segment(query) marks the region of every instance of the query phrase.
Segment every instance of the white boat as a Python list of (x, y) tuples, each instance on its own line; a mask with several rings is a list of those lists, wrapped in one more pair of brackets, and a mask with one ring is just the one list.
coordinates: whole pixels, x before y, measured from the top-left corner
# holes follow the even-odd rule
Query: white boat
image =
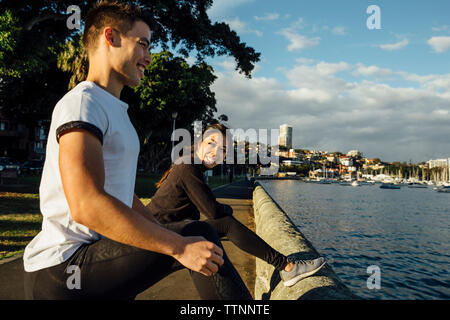
[(356, 187), (361, 185), (359, 184), (358, 181), (357, 182), (356, 180), (352, 182), (351, 185), (352, 187)]
[(442, 186), (437, 188), (437, 192), (446, 193), (450, 193), (450, 186)]

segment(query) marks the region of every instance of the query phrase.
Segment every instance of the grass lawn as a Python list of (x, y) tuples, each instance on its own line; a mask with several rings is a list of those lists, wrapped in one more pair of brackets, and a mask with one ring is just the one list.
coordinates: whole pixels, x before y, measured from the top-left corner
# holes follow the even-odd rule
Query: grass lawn
[(27, 244), (41, 229), (42, 216), (39, 210), (39, 198), (38, 194), (0, 192), (0, 259), (9, 257), (22, 252)]
[[(25, 247), (41, 229), (42, 217), (39, 208), (39, 190), (40, 176), (20, 177), (18, 183), (25, 186), (23, 189), (29, 193), (9, 192), (0, 192), (0, 260), (23, 252)], [(135, 191), (144, 204), (148, 204), (156, 190), (155, 183), (159, 180), (161, 175), (151, 174), (137, 176)], [(213, 189), (221, 185), (229, 183), (228, 179), (219, 177), (208, 177), (208, 184)], [(234, 181), (239, 180), (236, 176)]]

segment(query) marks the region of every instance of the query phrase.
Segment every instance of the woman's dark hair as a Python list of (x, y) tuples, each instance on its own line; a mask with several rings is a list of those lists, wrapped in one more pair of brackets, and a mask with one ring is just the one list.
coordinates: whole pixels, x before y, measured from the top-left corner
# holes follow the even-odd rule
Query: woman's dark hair
[[(209, 132), (213, 133), (218, 131), (225, 137), (227, 137), (227, 131), (228, 127), (220, 123), (216, 123), (214, 124), (209, 125), (203, 130), (202, 135), (202, 140), (198, 141), (201, 143), (205, 138), (209, 136)], [(175, 164), (172, 164), (169, 168), (169, 169), (165, 171), (160, 180), (155, 184), (156, 188), (160, 188), (164, 181), (165, 181), (172, 170)], [(193, 158), (194, 154), (195, 146), (193, 143), (191, 146), (191, 158)]]

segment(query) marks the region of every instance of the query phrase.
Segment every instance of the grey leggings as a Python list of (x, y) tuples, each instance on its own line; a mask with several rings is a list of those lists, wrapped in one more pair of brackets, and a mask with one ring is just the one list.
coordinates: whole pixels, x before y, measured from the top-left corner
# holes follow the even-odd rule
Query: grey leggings
[[(105, 238), (91, 244), (80, 247), (68, 260), (61, 264), (33, 272), (26, 272), (24, 277), (25, 293), (27, 299), (134, 299), (136, 295), (145, 290), (174, 271), (184, 268), (176, 260), (169, 256), (126, 245)], [(215, 300), (252, 300), (251, 295), (237, 272), (224, 252), (224, 263), (215, 275), (208, 277), (196, 272), (190, 271), (191, 278), (202, 299)], [(166, 224), (165, 227), (184, 236), (201, 236), (223, 248), (216, 232), (210, 225), (204, 222), (197, 221), (193, 222), (179, 222)], [(80, 289), (74, 288), (70, 290), (67, 285), (67, 281), (71, 274), (66, 272), (69, 266), (79, 266), (81, 284)]]

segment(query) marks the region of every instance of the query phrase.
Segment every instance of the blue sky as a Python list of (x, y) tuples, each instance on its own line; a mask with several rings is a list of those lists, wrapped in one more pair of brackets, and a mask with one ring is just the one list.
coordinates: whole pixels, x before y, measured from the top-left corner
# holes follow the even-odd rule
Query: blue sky
[[(276, 76), (276, 67), (291, 67), (296, 58), (301, 57), (335, 62), (344, 61), (351, 63), (375, 64), (384, 68), (398, 68), (412, 70), (418, 74), (439, 73), (448, 73), (450, 66), (448, 62), (449, 55), (437, 54), (426, 42), (433, 36), (450, 35), (450, 1), (442, 0), (419, 1), (403, 0), (379, 1), (349, 0), (341, 1), (329, 0), (307, 1), (303, 0), (289, 1), (284, 0), (278, 2), (261, 0), (217, 1), (209, 11), (210, 18), (214, 21), (228, 21), (233, 26), (239, 26), (240, 21), (246, 27), (236, 28), (242, 40), (262, 53), (261, 74), (267, 76)], [(289, 29), (310, 39), (316, 39), (317, 45), (300, 49), (286, 50), (289, 44), (282, 30)], [(366, 20), (370, 15), (365, 12), (370, 4), (379, 5), (381, 13), (381, 30), (369, 30), (366, 25)], [(407, 50), (382, 50), (378, 45), (399, 43), (407, 38)], [(442, 32), (433, 29), (448, 28)]]
[[(418, 1), (312, 0), (283, 1), (253, 0), (216, 0), (208, 13), (212, 21), (226, 21), (242, 40), (262, 54), (250, 80), (234, 71), (234, 60), (229, 57), (217, 57), (207, 61), (214, 66), (218, 78), (212, 88), (216, 94), (218, 114), (226, 113), (229, 117), (228, 125), (237, 128), (278, 128), (283, 122), (293, 125), (293, 147), (346, 152), (356, 148), (369, 157), (379, 157), (386, 161), (422, 161), (450, 156), (450, 1), (442, 0)], [(381, 13), (381, 30), (368, 30), (366, 22), (371, 15), (366, 12), (369, 5), (378, 5)]]

